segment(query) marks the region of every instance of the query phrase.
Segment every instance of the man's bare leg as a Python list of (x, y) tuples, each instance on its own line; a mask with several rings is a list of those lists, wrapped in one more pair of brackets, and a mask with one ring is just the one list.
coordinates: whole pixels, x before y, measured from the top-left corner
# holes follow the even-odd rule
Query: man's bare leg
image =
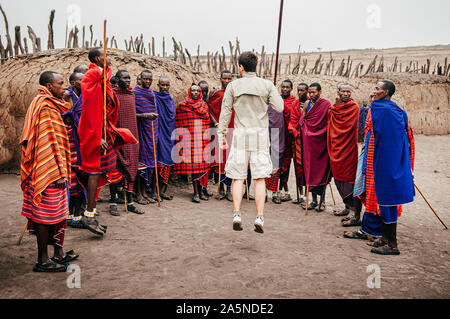
[(259, 215), (263, 215), (265, 203), (265, 179), (256, 179), (254, 180), (255, 184), (255, 199), (257, 214)]
[[(98, 185), (99, 183), (100, 175), (96, 174), (98, 175), (89, 175), (87, 189), (88, 187), (88, 193), (87, 212), (92, 213), (96, 207), (96, 198)], [(90, 217), (85, 215), (83, 218), (84, 218), (87, 223), (96, 221), (95, 216)], [(99, 225), (97, 227), (96, 225), (96, 230), (100, 232), (105, 233), (105, 229)]]
[(263, 233), (265, 231), (263, 230), (264, 222), (263, 215), (264, 211), (266, 191), (265, 183), (265, 179), (263, 178), (261, 179), (255, 179), (255, 200), (256, 204), (257, 216), (255, 222), (255, 231), (259, 233)]
[(241, 231), (243, 229), (242, 227), (240, 210), (243, 196), (244, 179), (241, 180), (233, 179), (231, 189), (232, 187), (233, 207), (233, 229), (237, 231)]

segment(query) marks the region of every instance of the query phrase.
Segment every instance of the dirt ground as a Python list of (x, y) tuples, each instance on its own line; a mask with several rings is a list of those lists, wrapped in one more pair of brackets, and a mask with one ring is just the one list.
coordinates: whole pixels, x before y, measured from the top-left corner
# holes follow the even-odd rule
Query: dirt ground
[[(230, 202), (214, 199), (197, 205), (190, 201), (191, 187), (169, 189), (175, 196), (174, 201), (164, 201), (159, 209), (155, 204), (144, 206), (146, 215), (137, 215), (123, 212), (119, 218), (108, 215), (106, 202), (99, 204), (100, 221), (109, 226), (105, 238), (98, 239), (88, 231), (69, 228), (66, 234), (65, 249), (74, 249), (81, 257), (73, 263), (80, 267), (81, 288), (68, 288), (67, 279), (70, 273), (46, 274), (31, 272), (37, 253), (35, 236), (25, 234), (21, 246), (17, 246), (17, 240), (25, 220), (20, 214), (22, 199), (18, 175), (0, 175), (0, 198), (3, 226), (0, 231), (0, 298), (258, 298), (450, 298), (450, 231), (444, 229), (418, 193), (414, 203), (406, 205), (398, 226), (400, 256), (381, 256), (372, 254), (365, 241), (342, 238), (344, 228), (339, 225), (339, 218), (333, 215), (333, 209), (343, 209), (335, 186), (334, 193), (337, 203), (335, 207), (327, 188), (327, 211), (322, 213), (310, 212), (307, 217), (300, 207), (289, 202), (278, 206), (269, 201), (266, 207), (264, 235), (252, 231), (255, 214), (254, 202), (243, 203), (243, 232), (232, 231), (232, 207)], [(445, 223), (450, 226), (450, 214), (448, 207), (450, 188), (450, 135), (444, 136), (416, 136), (416, 182)], [(372, 272), (366, 268), (374, 263), (380, 267), (381, 288), (368, 288), (367, 281)], [(294, 190), (294, 178), (290, 179), (290, 187)], [(101, 197), (106, 197), (108, 193), (104, 190)]]

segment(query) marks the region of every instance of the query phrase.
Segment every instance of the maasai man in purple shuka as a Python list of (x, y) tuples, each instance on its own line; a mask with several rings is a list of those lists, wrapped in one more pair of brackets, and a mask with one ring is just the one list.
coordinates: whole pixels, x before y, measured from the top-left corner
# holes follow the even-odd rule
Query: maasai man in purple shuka
[(167, 195), (166, 192), (170, 174), (171, 167), (174, 163), (172, 157), (172, 150), (174, 146), (174, 141), (171, 137), (174, 130), (175, 130), (176, 108), (175, 103), (169, 92), (170, 88), (170, 82), (169, 78), (165, 76), (161, 76), (158, 82), (159, 92), (155, 90), (156, 103), (159, 115), (159, 126), (157, 152), (158, 167), (161, 184), (160, 188), (161, 194), (161, 198), (170, 200), (174, 197), (171, 195)]
[(269, 132), (271, 147), (270, 146), (271, 157), (273, 165), (273, 171), (271, 177), (265, 179), (266, 189), (272, 192), (272, 200), (274, 203), (281, 204), (281, 200), (277, 194), (278, 190), (278, 186), (282, 168), (283, 168), (283, 163), (285, 147), (285, 125), (283, 112), (279, 113), (277, 112), (269, 105), (268, 109), (269, 125)]
[(150, 87), (153, 79), (151, 71), (145, 70), (139, 75), (140, 85), (136, 86), (132, 91), (135, 95), (137, 123), (139, 139), (139, 165), (136, 183), (137, 202), (141, 204), (147, 204), (155, 200), (147, 196), (146, 187), (151, 185), (155, 164), (155, 152), (154, 145), (158, 145), (158, 111), (156, 105), (154, 92)]
[[(320, 97), (321, 93), (321, 87), (319, 83), (314, 83), (309, 86), (308, 91), (310, 98), (301, 116), (298, 129), (301, 133), (302, 153), (302, 162), (304, 173), (301, 182), (301, 186), (309, 186), (313, 198), (311, 203), (307, 207), (313, 209), (319, 212), (325, 210), (325, 187), (331, 178), (331, 174), (327, 144), (328, 109), (331, 105), (330, 101)], [(317, 201), (317, 194), (321, 197), (319, 204)]]

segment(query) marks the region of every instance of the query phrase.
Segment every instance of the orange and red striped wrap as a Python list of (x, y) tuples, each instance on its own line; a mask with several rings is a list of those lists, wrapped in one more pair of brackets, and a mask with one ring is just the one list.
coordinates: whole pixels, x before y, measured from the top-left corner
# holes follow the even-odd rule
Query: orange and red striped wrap
[(39, 86), (38, 91), (38, 95), (34, 98), (29, 107), (26, 114), (24, 128), (20, 139), (20, 143), (22, 147), (21, 170), (21, 187), (24, 191), (27, 183), (34, 189), (32, 201), (34, 205), (39, 205), (42, 199), (42, 192), (52, 183), (63, 178), (68, 182), (70, 182), (71, 169), (70, 164), (70, 148), (69, 141), (65, 126), (61, 115), (71, 107), (68, 103), (53, 96), (47, 88), (43, 86)]

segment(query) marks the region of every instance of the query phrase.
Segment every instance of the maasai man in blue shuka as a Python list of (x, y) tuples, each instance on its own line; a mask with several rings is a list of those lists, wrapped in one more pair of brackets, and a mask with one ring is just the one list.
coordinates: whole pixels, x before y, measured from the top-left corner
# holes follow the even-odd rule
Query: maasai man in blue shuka
[[(371, 252), (384, 255), (400, 255), (397, 245), (396, 231), (398, 215), (402, 205), (413, 201), (415, 193), (411, 158), (414, 154), (414, 147), (408, 124), (407, 113), (390, 99), (395, 92), (395, 86), (392, 82), (384, 80), (377, 84), (370, 110), (371, 130), (367, 133), (373, 135), (373, 179), (376, 196), (368, 196), (376, 199), (376, 205), (378, 209), (371, 208), (370, 197), (366, 203), (366, 211), (378, 210), (377, 214), (372, 214), (373, 219), (363, 218), (362, 230), (380, 228), (382, 237), (373, 243)], [(372, 225), (364, 225), (369, 221)], [(366, 137), (366, 144), (370, 138)], [(365, 145), (370, 151), (370, 146)], [(380, 225), (375, 225), (377, 220)]]
[(172, 157), (172, 150), (174, 146), (174, 141), (171, 137), (174, 130), (175, 130), (176, 108), (175, 103), (169, 92), (170, 88), (170, 82), (169, 78), (165, 76), (161, 76), (158, 82), (159, 92), (155, 90), (156, 103), (159, 115), (159, 130), (158, 135), (159, 139), (157, 147), (157, 158), (161, 184), (160, 191), (161, 191), (160, 198), (171, 200), (174, 196), (166, 194), (171, 167), (174, 163)]
[(156, 146), (158, 142), (158, 116), (154, 92), (150, 87), (152, 83), (152, 73), (148, 70), (143, 70), (140, 75), (140, 85), (135, 87), (132, 91), (135, 95), (136, 107), (136, 112), (139, 140), (139, 163), (138, 172), (135, 184), (136, 192), (137, 196), (136, 201), (141, 204), (147, 204), (154, 201), (154, 199), (147, 197), (146, 187), (151, 185), (155, 164), (155, 152), (154, 145)]

